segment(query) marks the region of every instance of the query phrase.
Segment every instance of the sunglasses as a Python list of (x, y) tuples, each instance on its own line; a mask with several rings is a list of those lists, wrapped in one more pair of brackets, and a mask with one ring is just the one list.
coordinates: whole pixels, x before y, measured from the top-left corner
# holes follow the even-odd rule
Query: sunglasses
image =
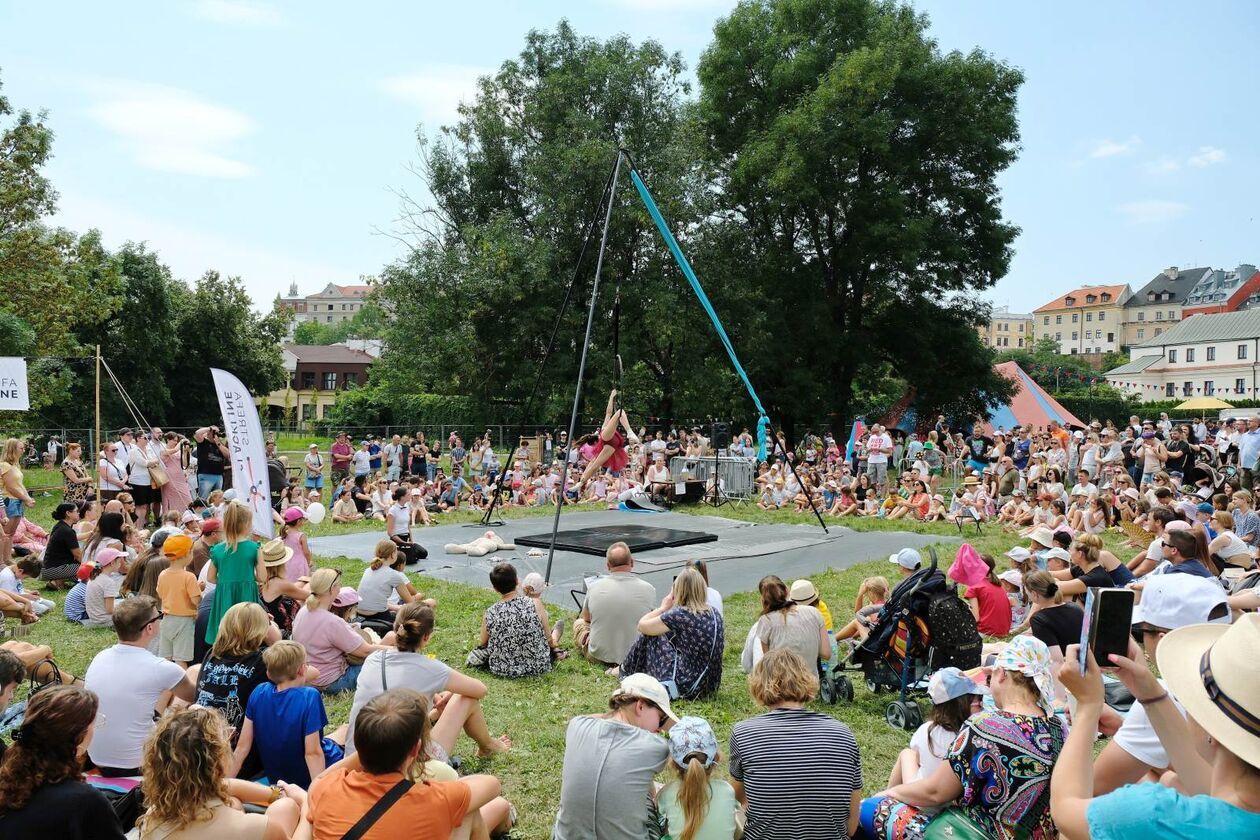
[(156, 615), (145, 623), (142, 627), (147, 627), (156, 622), (160, 621), (164, 616), (164, 611), (159, 610)]
[(644, 703), (649, 707), (653, 709), (657, 712), (659, 717), (658, 728), (663, 728), (668, 718), (668, 717), (659, 706), (652, 702), (651, 701), (643, 700)]

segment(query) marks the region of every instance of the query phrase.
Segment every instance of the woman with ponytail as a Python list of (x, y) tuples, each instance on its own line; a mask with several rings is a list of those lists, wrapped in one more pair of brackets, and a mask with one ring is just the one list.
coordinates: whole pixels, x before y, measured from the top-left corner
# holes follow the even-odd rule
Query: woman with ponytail
[(737, 828), (738, 804), (733, 787), (726, 780), (710, 778), (720, 754), (716, 738), (709, 724), (700, 717), (685, 716), (669, 730), (671, 764), (679, 779), (667, 784), (657, 792), (658, 811), (661, 817), (663, 833), (673, 840), (730, 840), (736, 836)]
[(98, 701), (94, 694), (81, 687), (55, 686), (38, 692), (29, 701), (22, 725), (13, 734), (13, 745), (6, 751), (0, 767), (0, 837), (11, 838), (43, 837), (48, 838), (90, 837), (105, 840), (123, 840), (125, 834), (108, 800), (83, 780), (84, 760), (97, 723)]
[(417, 601), (405, 605), (397, 614), (394, 625), (397, 649), (383, 649), (368, 656), (359, 673), (349, 719), (347, 752), (353, 752), (356, 719), (361, 709), (370, 701), (388, 690), (406, 688), (418, 691), (428, 699), (433, 721), (429, 757), (444, 761), (452, 752), (462, 730), (477, 744), (477, 755), (482, 757), (510, 748), (511, 742), (507, 736), (494, 737), (490, 733), (480, 702), (487, 694), (487, 686), (479, 680), (463, 674), (423, 652), (432, 635), (435, 621), (433, 607)]
[(328, 695), (354, 688), (362, 664), (350, 665), (347, 656), (363, 659), (374, 651), (389, 649), (384, 646), (366, 643), (362, 636), (341, 617), (329, 609), (342, 590), (339, 584), (342, 571), (332, 568), (320, 568), (311, 575), (309, 586), (311, 594), (293, 622), (292, 640), (302, 644), (306, 651), (308, 664), (319, 671), (319, 677), (310, 684)]
[(1068, 645), (1079, 643), (1084, 615), (1083, 609), (1074, 602), (1065, 602), (1059, 584), (1050, 572), (1038, 570), (1024, 576), (1023, 585), (1031, 605), (1029, 622), (1031, 634), (1043, 642), (1049, 648), (1058, 647), (1065, 652)]

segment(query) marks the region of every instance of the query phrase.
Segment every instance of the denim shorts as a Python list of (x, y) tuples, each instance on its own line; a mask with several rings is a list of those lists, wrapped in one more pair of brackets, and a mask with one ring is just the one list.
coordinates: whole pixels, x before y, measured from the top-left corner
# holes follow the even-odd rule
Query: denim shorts
[(25, 504), (22, 500), (15, 498), (4, 498), (4, 508), (6, 516), (12, 518), (21, 518), (24, 514), (25, 508)]

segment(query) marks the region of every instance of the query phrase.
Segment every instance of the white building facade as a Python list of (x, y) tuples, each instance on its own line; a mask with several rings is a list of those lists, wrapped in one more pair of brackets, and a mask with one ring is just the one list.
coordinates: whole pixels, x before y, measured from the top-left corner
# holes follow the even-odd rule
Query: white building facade
[(1260, 398), (1260, 310), (1245, 310), (1231, 313), (1192, 315), (1150, 340), (1130, 348), (1130, 362), (1103, 374), (1107, 382), (1125, 393), (1137, 394), (1144, 402), (1211, 395), (1223, 400)]

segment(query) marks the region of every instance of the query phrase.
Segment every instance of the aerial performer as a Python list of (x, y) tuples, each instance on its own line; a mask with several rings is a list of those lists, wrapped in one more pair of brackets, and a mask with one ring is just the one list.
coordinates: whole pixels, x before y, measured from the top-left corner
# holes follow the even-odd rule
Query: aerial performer
[[(629, 459), (626, 449), (627, 443), (638, 443), (638, 438), (631, 426), (625, 411), (617, 405), (617, 392), (614, 388), (610, 393), (604, 421), (598, 434), (594, 455), (587, 465), (575, 488), (580, 498), (583, 487), (605, 466), (615, 475), (620, 473), (627, 466)], [(625, 431), (623, 436), (619, 426)]]

